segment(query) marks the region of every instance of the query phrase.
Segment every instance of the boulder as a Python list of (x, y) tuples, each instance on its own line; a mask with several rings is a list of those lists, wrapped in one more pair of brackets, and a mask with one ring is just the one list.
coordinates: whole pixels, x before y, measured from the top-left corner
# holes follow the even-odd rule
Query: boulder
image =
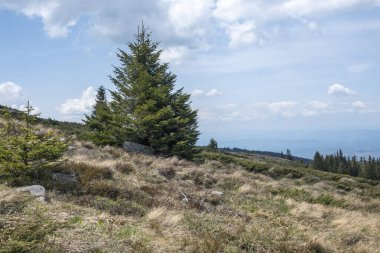
[(125, 151), (135, 153), (140, 153), (148, 155), (154, 155), (154, 149), (153, 149), (150, 147), (136, 143), (132, 142), (125, 141), (127, 142), (124, 142), (123, 147)]
[(40, 185), (31, 185), (33, 186), (28, 186), (22, 187), (17, 189), (17, 191), (22, 192), (28, 192), (33, 196), (37, 198), (39, 200), (43, 202), (47, 201), (46, 200), (46, 191), (44, 187)]

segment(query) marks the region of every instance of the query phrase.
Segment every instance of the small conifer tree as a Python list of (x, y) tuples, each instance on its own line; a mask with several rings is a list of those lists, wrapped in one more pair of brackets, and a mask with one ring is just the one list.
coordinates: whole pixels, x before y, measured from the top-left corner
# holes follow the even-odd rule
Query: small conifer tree
[(14, 177), (20, 177), (29, 176), (38, 170), (48, 169), (56, 164), (62, 156), (67, 147), (66, 143), (61, 137), (56, 135), (53, 131), (45, 131), (40, 129), (35, 126), (35, 122), (38, 116), (32, 114), (34, 108), (27, 103), (25, 112), (22, 113), (21, 122), (16, 122), (12, 117), (9, 112), (5, 112), (3, 117), (5, 121), (4, 125), (0, 129), (0, 137), (2, 141), (0, 143), (0, 170), (3, 175)]
[(215, 139), (211, 138), (208, 145), (207, 144), (207, 148), (211, 151), (217, 151), (218, 147), (217, 141)]
[(111, 133), (112, 131), (112, 123), (113, 115), (110, 109), (106, 96), (106, 90), (102, 85), (97, 92), (95, 104), (92, 111), (91, 115), (86, 115), (84, 122), (88, 127), (91, 130), (88, 137), (91, 141), (100, 146), (105, 145), (113, 145), (117, 143), (117, 141)]

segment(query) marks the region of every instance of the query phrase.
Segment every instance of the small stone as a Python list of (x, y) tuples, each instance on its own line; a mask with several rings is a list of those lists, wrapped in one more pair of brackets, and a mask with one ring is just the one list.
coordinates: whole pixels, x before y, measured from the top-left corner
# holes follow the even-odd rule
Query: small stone
[(46, 191), (44, 187), (40, 185), (31, 185), (33, 186), (29, 186), (18, 188), (17, 191), (22, 192), (28, 192), (33, 196), (37, 198), (39, 200), (43, 202), (47, 201), (46, 200)]
[(220, 197), (224, 195), (224, 193), (220, 191), (213, 191), (212, 190), (211, 195), (218, 196)]

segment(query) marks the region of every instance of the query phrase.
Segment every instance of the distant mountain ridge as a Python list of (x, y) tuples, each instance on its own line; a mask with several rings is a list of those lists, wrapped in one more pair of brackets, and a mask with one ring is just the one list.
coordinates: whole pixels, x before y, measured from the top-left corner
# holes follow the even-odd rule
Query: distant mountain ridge
[[(224, 147), (226, 148), (219, 148), (219, 150), (225, 152), (238, 153), (253, 154), (267, 156), (286, 159), (286, 154), (276, 152), (266, 151), (259, 151), (243, 149), (234, 147), (235, 148)], [(312, 161), (313, 160), (305, 158), (294, 156), (292, 156), (293, 161), (296, 161), (301, 162), (306, 165), (309, 165)]]

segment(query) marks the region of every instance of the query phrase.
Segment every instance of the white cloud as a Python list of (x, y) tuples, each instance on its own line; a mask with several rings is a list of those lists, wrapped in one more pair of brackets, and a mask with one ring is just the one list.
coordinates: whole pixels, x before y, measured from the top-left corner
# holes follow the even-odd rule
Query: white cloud
[(176, 33), (185, 36), (191, 36), (195, 34), (201, 35), (205, 32), (204, 28), (208, 18), (210, 15), (210, 10), (213, 6), (213, 0), (165, 0), (162, 2), (166, 2), (168, 6), (168, 18), (171, 25), (174, 29)]
[(95, 103), (96, 92), (94, 88), (92, 87), (88, 87), (82, 94), (80, 98), (73, 99), (69, 99), (58, 108), (59, 112), (64, 115), (79, 115), (87, 113), (90, 111)]
[(13, 102), (14, 100), (21, 99), (22, 97), (22, 87), (12, 82), (6, 82), (0, 84), (0, 103), (2, 103)]
[(191, 92), (191, 94), (192, 96), (197, 97), (205, 96), (210, 97), (219, 96), (223, 94), (223, 93), (216, 89), (210, 89), (210, 90), (206, 92), (202, 90), (198, 89), (196, 89)]
[(300, 108), (301, 110), (300, 114), (304, 116), (317, 116), (326, 113), (328, 113), (329, 108), (330, 110), (330, 106), (329, 104), (322, 101), (315, 100), (309, 102), (303, 106), (305, 108)]
[(314, 109), (322, 110), (328, 108), (329, 106), (329, 104), (322, 101), (314, 100), (316, 101), (311, 101), (308, 103), (308, 107), (309, 106)]
[(335, 115), (343, 113), (378, 113), (380, 110), (375, 108), (371, 108), (361, 101), (357, 101), (351, 104), (343, 103), (339, 102), (330, 104), (319, 100), (314, 100), (312, 101), (303, 103), (292, 101), (267, 102), (248, 104), (230, 104), (211, 106), (210, 105), (200, 110), (201, 114), (200, 118), (203, 120), (220, 121), (222, 122), (227, 121), (262, 121), (285, 118), (306, 117), (315, 117), (323, 115)]
[[(21, 111), (24, 111), (25, 113), (26, 109), (26, 105), (21, 105), (17, 107), (17, 105), (10, 106), (13, 107), (11, 108), (17, 109)], [(35, 106), (31, 107), (34, 109), (31, 112), (32, 115), (36, 115), (40, 113), (40, 109), (37, 107), (33, 107)]]
[(344, 10), (350, 8), (356, 7), (356, 6), (370, 3), (375, 4), (377, 0), (362, 1), (364, 0), (325, 0), (321, 1), (309, 0), (288, 0), (283, 3), (280, 7), (281, 10), (290, 14), (302, 16), (306, 15), (310, 15), (324, 13), (328, 13), (339, 10)]
[(353, 103), (352, 102), (352, 107), (355, 109), (362, 110), (367, 109), (367, 107), (365, 103), (361, 101), (357, 101)]
[(242, 45), (248, 45), (254, 43), (257, 39), (256, 35), (255, 35), (254, 31), (256, 27), (253, 21), (246, 21), (246, 22), (240, 23), (235, 23), (226, 25), (226, 31), (230, 39), (230, 47), (236, 47)]
[(69, 0), (66, 4), (62, 1), (52, 1), (30, 0), (29, 1), (23, 0), (17, 1), (5, 0), (0, 4), (7, 8), (23, 14), (31, 18), (37, 17), (41, 18), (44, 28), (44, 30), (50, 38), (66, 37), (69, 33), (71, 27), (75, 26), (80, 16), (80, 12), (67, 8), (74, 3)]
[(247, 0), (220, 0), (216, 1), (216, 6), (214, 11), (213, 12), (214, 17), (215, 17), (221, 20), (231, 22), (235, 22), (242, 19), (252, 17), (251, 15), (257, 12), (258, 7), (257, 7), (253, 1)]
[(345, 96), (352, 95), (356, 94), (356, 92), (340, 84), (332, 84), (332, 85), (328, 87), (328, 94), (330, 95), (341, 96)]
[(204, 95), (204, 91), (199, 89), (196, 89), (192, 91), (191, 94), (192, 96), (196, 97), (203, 96)]
[(311, 31), (314, 31), (318, 29), (318, 26), (316, 22), (312, 21), (307, 23), (308, 27)]
[(189, 50), (187, 47), (183, 46), (175, 46), (173, 47), (169, 47), (164, 50), (161, 55), (161, 59), (163, 62), (167, 62), (176, 64), (180, 64), (183, 58), (187, 56), (189, 54)]
[[(265, 30), (273, 24), (280, 24), (284, 21), (291, 19), (299, 20), (320, 17), (360, 7), (368, 7), (379, 6), (379, 0), (325, 0), (321, 1), (309, 0), (278, 0), (274, 1), (260, 0), (162, 0), (155, 1), (147, 0), (119, 0), (113, 1), (87, 0), (0, 0), (0, 8), (6, 8), (29, 17), (41, 19), (45, 31), (48, 36), (54, 38), (68, 36), (73, 28), (82, 21), (87, 23), (80, 28), (93, 35), (113, 40), (125, 42), (135, 30), (135, 26), (125, 24), (135, 24), (140, 20), (144, 20), (146, 24), (156, 32), (158, 38), (167, 45), (185, 46), (190, 44), (198, 46), (220, 32), (225, 33), (230, 40), (230, 46), (236, 46), (250, 44), (260, 39), (260, 31)], [(311, 30), (315, 31), (319, 27), (315, 21), (309, 21), (305, 24)]]
[(206, 94), (206, 96), (211, 97), (215, 96), (219, 96), (223, 94), (223, 93), (219, 91), (216, 89), (213, 89), (209, 90)]

